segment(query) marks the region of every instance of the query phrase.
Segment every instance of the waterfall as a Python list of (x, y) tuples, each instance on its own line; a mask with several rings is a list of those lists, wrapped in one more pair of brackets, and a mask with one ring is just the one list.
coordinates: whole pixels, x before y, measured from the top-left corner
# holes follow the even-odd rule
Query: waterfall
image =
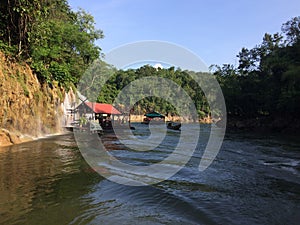
[(71, 113), (71, 110), (75, 110), (74, 109), (76, 105), (76, 96), (72, 89), (69, 92), (65, 93), (64, 101), (65, 102), (61, 103), (61, 107), (63, 114), (61, 120), (61, 127), (67, 127), (71, 126), (71, 124), (74, 120), (74, 114)]

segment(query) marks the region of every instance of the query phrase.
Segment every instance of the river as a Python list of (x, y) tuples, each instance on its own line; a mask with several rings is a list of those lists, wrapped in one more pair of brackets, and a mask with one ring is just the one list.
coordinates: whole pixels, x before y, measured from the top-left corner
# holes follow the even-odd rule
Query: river
[[(300, 218), (300, 141), (295, 137), (262, 133), (227, 133), (220, 151), (210, 167), (202, 172), (198, 170), (201, 149), (207, 140), (209, 133), (209, 126), (202, 126), (203, 132), (198, 144), (198, 149), (183, 169), (167, 180), (150, 186), (135, 187), (118, 184), (104, 178), (94, 171), (83, 158), (72, 133), (43, 139), (18, 145), (0, 148), (0, 224), (109, 224), (288, 224), (299, 224)], [(121, 149), (117, 139), (111, 134), (106, 134), (101, 138), (106, 147), (111, 148), (115, 155), (125, 161), (136, 163), (152, 163), (157, 154), (161, 155), (164, 151), (159, 151), (137, 157), (136, 153), (127, 149)], [(179, 132), (173, 131), (168, 134), (175, 142)]]

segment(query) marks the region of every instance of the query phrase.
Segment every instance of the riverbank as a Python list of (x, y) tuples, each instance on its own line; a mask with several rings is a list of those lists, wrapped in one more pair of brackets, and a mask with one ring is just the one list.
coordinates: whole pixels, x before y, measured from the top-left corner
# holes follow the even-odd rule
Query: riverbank
[[(295, 134), (300, 130), (300, 119), (290, 118), (285, 117), (279, 118), (264, 117), (247, 119), (243, 118), (233, 117), (228, 117), (227, 120), (226, 131), (229, 132), (234, 131), (238, 131), (269, 132)], [(39, 138), (35, 138), (30, 136), (19, 133), (9, 131), (6, 129), (0, 129), (0, 147), (3, 147), (26, 142), (33, 141)], [(177, 116), (167, 117), (166, 120), (175, 121), (180, 121), (184, 123), (191, 123), (196, 122), (188, 118), (181, 118)], [(131, 115), (131, 122), (142, 122), (144, 117), (143, 115)], [(199, 122), (203, 124), (208, 124), (212, 123), (211, 118), (205, 118), (199, 121)], [(53, 135), (57, 135), (64, 134), (63, 133), (57, 133)], [(47, 136), (39, 137), (41, 138), (51, 136), (51, 135), (45, 135)]]
[[(187, 117), (173, 116), (167, 116), (166, 118), (165, 116), (165, 121), (170, 121), (186, 123), (193, 123), (198, 122), (204, 124), (210, 124), (212, 123), (212, 119), (209, 116), (199, 120), (200, 121), (196, 121), (192, 118)], [(142, 122), (145, 117), (144, 115), (131, 115), (130, 117), (130, 121), (133, 122)]]
[(250, 131), (261, 131), (285, 133), (290, 133), (292, 134), (299, 131), (300, 129), (300, 120), (299, 118), (287, 117), (281, 116), (283, 117), (263, 117), (251, 118), (229, 117), (227, 119), (227, 131), (238, 130), (243, 131), (241, 130)]
[(63, 131), (58, 133), (50, 134), (42, 136), (37, 137), (33, 137), (31, 136), (18, 133), (12, 132), (2, 128), (2, 130), (0, 127), (0, 147), (5, 147), (13, 145), (20, 144), (37, 140), (50, 137), (55, 136), (63, 135), (68, 133), (67, 131)]
[[(57, 135), (63, 134), (64, 132), (42, 136), (40, 137), (34, 137), (27, 135), (25, 135), (19, 132), (15, 132), (2, 128), (0, 128), (0, 147), (4, 147), (9, 146), (16, 144), (20, 144), (22, 143), (36, 140), (40, 138)], [(184, 118), (177, 116), (169, 116), (171, 117), (166, 117), (166, 121), (179, 121), (183, 123), (192, 123), (197, 122), (189, 118)], [(131, 115), (131, 122), (134, 122), (139, 123), (143, 121), (144, 117), (144, 115)], [(198, 121), (203, 124), (208, 124), (212, 123), (211, 119), (212, 118), (208, 117)]]
[(25, 142), (32, 141), (35, 140), (31, 137), (15, 133), (9, 131), (5, 129), (0, 129), (0, 147), (10, 146), (10, 145), (23, 143)]

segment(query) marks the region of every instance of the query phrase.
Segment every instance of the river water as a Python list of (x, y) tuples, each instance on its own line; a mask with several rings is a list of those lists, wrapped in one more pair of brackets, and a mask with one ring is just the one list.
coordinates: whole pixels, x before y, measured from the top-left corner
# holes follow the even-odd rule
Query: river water
[[(143, 224), (299, 224), (300, 218), (300, 141), (293, 137), (284, 137), (279, 135), (246, 133), (227, 133), (220, 152), (209, 168), (202, 172), (198, 170), (201, 155), (209, 134), (209, 126), (202, 126), (201, 137), (194, 155), (184, 168), (167, 180), (150, 186), (135, 187), (118, 184), (105, 179), (93, 170), (83, 158), (72, 133), (13, 146), (0, 148), (0, 224)], [(107, 148), (111, 148), (112, 154), (126, 162), (137, 163), (152, 163), (155, 158), (164, 154), (163, 150), (155, 151), (150, 154), (137, 154), (132, 151), (123, 148), (113, 134), (105, 134), (101, 139)], [(167, 135), (176, 142), (180, 132), (170, 131)], [(140, 125), (136, 125), (138, 131), (142, 129)], [(165, 144), (163, 148), (168, 148)]]

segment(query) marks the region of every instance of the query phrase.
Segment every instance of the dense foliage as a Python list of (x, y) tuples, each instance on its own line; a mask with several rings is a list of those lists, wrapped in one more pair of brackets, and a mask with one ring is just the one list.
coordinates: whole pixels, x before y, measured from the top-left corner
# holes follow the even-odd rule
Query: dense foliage
[[(288, 116), (289, 118), (300, 117), (300, 17), (296, 17), (282, 25), (282, 33), (277, 33), (272, 35), (266, 33), (261, 44), (256, 46), (252, 49), (242, 48), (238, 55), (239, 63), (237, 67), (227, 64), (222, 66), (214, 65), (211, 66), (212, 74), (211, 76), (215, 76), (219, 82), (225, 98), (228, 115), (231, 117), (248, 118), (269, 117), (279, 117)], [(104, 102), (113, 103), (119, 92), (131, 82), (140, 78), (151, 76), (167, 78), (175, 82), (187, 92), (194, 102), (200, 117), (204, 117), (210, 114), (210, 109), (205, 97), (201, 89), (189, 74), (196, 72), (186, 71), (182, 71), (173, 67), (166, 69), (156, 69), (150, 66), (144, 66), (138, 69), (129, 69), (125, 71), (121, 70), (117, 71), (102, 62), (93, 68), (94, 74), (105, 74), (111, 77), (102, 88), (100, 94), (97, 92), (94, 98), (99, 102)], [(143, 113), (146, 111), (156, 110), (162, 113), (177, 114), (176, 109), (168, 102), (161, 98), (152, 96), (144, 99), (136, 103), (134, 109), (138, 113)], [(93, 88), (85, 95), (90, 96), (92, 90), (98, 90)], [(102, 85), (100, 83), (96, 84), (97, 88)], [(91, 83), (89, 80), (83, 83)], [(201, 72), (196, 74), (201, 76)], [(151, 86), (151, 80), (148, 85)]]
[[(133, 113), (140, 114), (154, 110), (164, 114), (174, 115), (178, 114), (178, 111), (170, 101), (180, 104), (181, 108), (188, 110), (187, 102), (180, 91), (183, 89), (195, 104), (198, 114), (202, 117), (207, 116), (210, 112), (209, 107), (205, 99), (203, 92), (197, 83), (190, 75), (191, 71), (183, 71), (172, 67), (165, 69), (158, 68), (157, 69), (149, 65), (143, 66), (137, 69), (117, 70), (101, 61), (99, 61), (87, 71), (80, 84), (80, 91), (91, 100), (99, 102), (114, 103), (120, 91), (126, 89), (125, 93), (120, 98), (120, 106), (122, 111), (127, 111), (132, 110)], [(161, 84), (164, 88), (163, 92), (157, 84), (158, 79), (151, 79), (151, 77), (166, 79), (167, 83)], [(170, 89), (169, 80), (174, 84)], [(109, 78), (105, 83), (105, 77)], [(161, 96), (161, 92), (165, 94), (165, 96)], [(202, 73), (197, 73), (200, 77)], [(143, 78), (148, 78), (147, 80), (143, 80)], [(148, 97), (143, 97), (144, 95), (148, 95)], [(135, 100), (137, 99), (141, 99), (137, 102)], [(121, 105), (127, 102), (127, 105)], [(129, 106), (133, 106), (133, 108), (128, 108)], [(139, 81), (136, 83), (133, 81)], [(167, 97), (169, 101), (166, 100)]]
[(72, 84), (76, 83), (84, 71), (91, 62), (99, 57), (100, 52), (100, 48), (93, 44), (96, 40), (103, 37), (102, 31), (95, 29), (93, 17), (82, 10), (75, 13), (70, 8), (66, 0), (1, 0), (0, 9), (0, 49), (8, 55), (28, 63), (37, 74), (41, 82), (46, 82), (50, 84), (52, 81), (56, 81), (61, 85), (68, 87)]
[(225, 97), (227, 109), (229, 116), (244, 118), (254, 118), (267, 116), (270, 117), (279, 117), (300, 118), (300, 17), (296, 17), (283, 24), (282, 29), (282, 33), (270, 34), (265, 33), (262, 43), (252, 49), (242, 48), (238, 55), (239, 63), (238, 67), (226, 64), (222, 66), (215, 65), (211, 67), (218, 79), (222, 88)]
[[(210, 115), (210, 110), (205, 97), (201, 89), (188, 73), (196, 73), (173, 68), (164, 69), (156, 69), (150, 66), (144, 66), (138, 69), (117, 70), (99, 60), (100, 48), (95, 45), (95, 41), (103, 37), (102, 31), (95, 29), (93, 17), (84, 11), (72, 12), (66, 0), (1, 0), (0, 9), (0, 50), (12, 58), (27, 62), (35, 72), (41, 82), (51, 85), (54, 81), (67, 88), (74, 84), (78, 84), (82, 74), (94, 74), (83, 79), (85, 87), (79, 89), (87, 96), (93, 96), (94, 101), (112, 103), (120, 91), (134, 80), (145, 77), (156, 76), (172, 80), (185, 90), (194, 102), (200, 117)], [(296, 17), (283, 24), (281, 33), (265, 34), (262, 43), (251, 49), (243, 48), (237, 56), (239, 60), (238, 66), (226, 64), (221, 66), (215, 65), (211, 66), (213, 76), (217, 78), (223, 91), (229, 116), (244, 118), (254, 118), (267, 116), (280, 117), (288, 116), (300, 118), (300, 17)], [(156, 110), (162, 113), (174, 114), (178, 113), (172, 104), (158, 97), (152, 96), (145, 98), (135, 104), (134, 110), (139, 113), (152, 110)], [(103, 87), (102, 83), (105, 77), (111, 77)], [(94, 66), (90, 66), (95, 59), (99, 59)], [(98, 91), (99, 86), (102, 86), (100, 95)], [(174, 92), (172, 98), (176, 98)]]

